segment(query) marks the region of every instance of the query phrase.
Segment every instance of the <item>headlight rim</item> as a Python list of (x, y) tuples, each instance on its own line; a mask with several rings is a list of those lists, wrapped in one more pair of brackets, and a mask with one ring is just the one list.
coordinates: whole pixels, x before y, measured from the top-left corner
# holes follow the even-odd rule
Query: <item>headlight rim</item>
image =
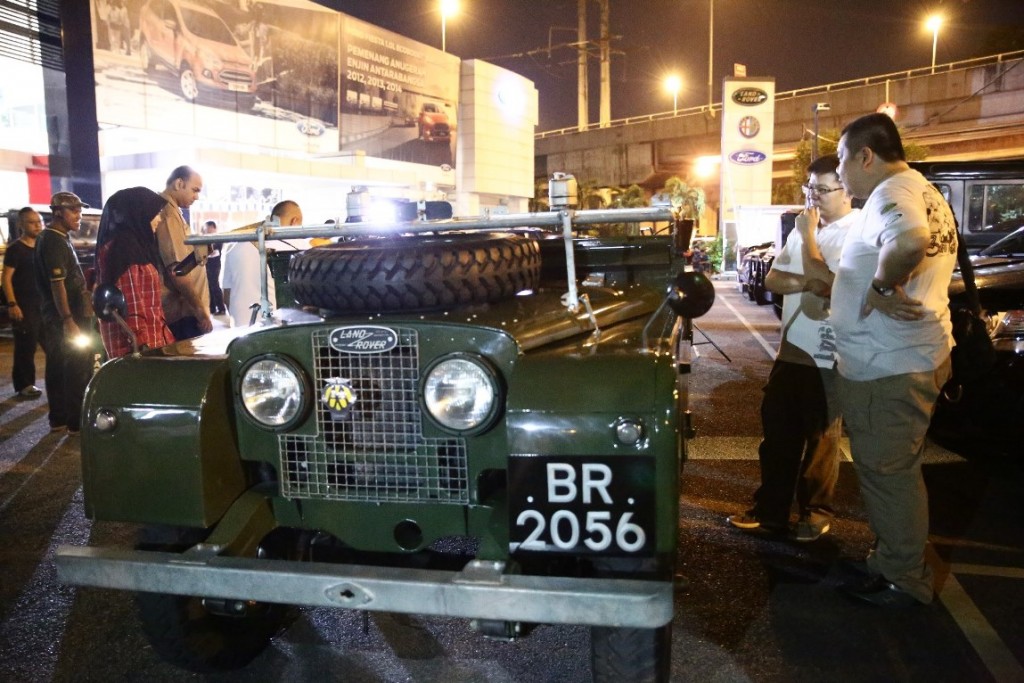
[[(277, 433), (289, 431), (307, 419), (311, 410), (312, 402), (311, 398), (313, 389), (311, 380), (300, 364), (294, 359), (284, 354), (276, 352), (271, 352), (258, 355), (251, 358), (243, 364), (238, 374), (235, 389), (236, 400), (245, 418), (251, 423), (262, 430)], [(298, 379), (300, 386), (299, 406), (292, 418), (280, 425), (272, 425), (261, 421), (251, 413), (246, 405), (242, 395), (242, 387), (247, 373), (255, 364), (268, 360), (278, 362), (288, 368)]]
[[(424, 368), (419, 389), (419, 399), (422, 411), (432, 425), (446, 433), (461, 436), (475, 436), (490, 430), (497, 422), (502, 414), (505, 401), (505, 388), (501, 374), (489, 359), (479, 354), (461, 351), (444, 354), (436, 358)], [(426, 399), (426, 388), (428, 380), (435, 369), (446, 361), (464, 360), (474, 364), (482, 369), (492, 388), (494, 399), (487, 414), (476, 426), (466, 429), (458, 429), (443, 424), (431, 411)]]

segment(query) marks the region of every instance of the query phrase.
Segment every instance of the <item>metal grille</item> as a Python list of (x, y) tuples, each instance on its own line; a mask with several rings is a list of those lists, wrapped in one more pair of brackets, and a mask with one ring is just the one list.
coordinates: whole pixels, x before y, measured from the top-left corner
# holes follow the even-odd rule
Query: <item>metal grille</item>
[[(465, 440), (461, 438), (423, 438), (418, 390), (419, 380), (418, 338), (415, 329), (395, 328), (399, 344), (389, 352), (364, 354), (339, 352), (329, 345), (330, 329), (318, 330), (312, 335), (318, 435), (280, 435), (279, 441), (282, 492), (286, 497), (383, 502), (429, 502), (468, 503), (468, 478)], [(333, 413), (320, 398), (330, 381), (345, 384), (356, 398), (343, 414)]]
[(252, 83), (253, 79), (252, 74), (247, 72), (226, 69), (218, 73), (222, 81), (228, 83), (239, 83), (248, 85)]

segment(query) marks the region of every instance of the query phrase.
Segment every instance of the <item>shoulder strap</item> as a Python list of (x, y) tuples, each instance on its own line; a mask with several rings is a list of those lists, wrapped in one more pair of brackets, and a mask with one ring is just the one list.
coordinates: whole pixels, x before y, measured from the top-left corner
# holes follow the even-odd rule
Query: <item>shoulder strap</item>
[(973, 264), (970, 260), (966, 244), (960, 232), (959, 226), (954, 213), (953, 215), (957, 233), (957, 259), (966, 295), (969, 308), (977, 315), (981, 315), (982, 310), (974, 276)]

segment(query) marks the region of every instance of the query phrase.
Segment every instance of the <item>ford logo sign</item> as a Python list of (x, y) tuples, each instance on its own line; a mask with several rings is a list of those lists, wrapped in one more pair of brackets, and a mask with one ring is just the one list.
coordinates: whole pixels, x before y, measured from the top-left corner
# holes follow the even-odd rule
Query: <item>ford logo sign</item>
[(752, 165), (764, 162), (767, 158), (766, 154), (758, 151), (750, 150), (742, 150), (732, 153), (729, 157), (730, 161), (737, 164), (744, 165)]
[(765, 102), (768, 98), (767, 92), (759, 88), (748, 87), (737, 89), (732, 95), (732, 99), (735, 103), (746, 106), (755, 106)]
[(330, 348), (340, 352), (361, 354), (382, 353), (395, 349), (398, 344), (398, 336), (396, 332), (389, 328), (378, 326), (367, 325), (337, 328), (331, 331), (329, 339)]

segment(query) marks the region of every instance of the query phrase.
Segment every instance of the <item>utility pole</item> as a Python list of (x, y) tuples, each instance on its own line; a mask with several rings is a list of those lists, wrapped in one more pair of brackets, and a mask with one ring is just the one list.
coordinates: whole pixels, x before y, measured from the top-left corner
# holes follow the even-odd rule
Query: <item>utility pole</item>
[(578, 35), (577, 39), (578, 45), (578, 130), (584, 131), (589, 123), (589, 108), (588, 57), (586, 0), (578, 0)]
[(610, 50), (611, 38), (609, 25), (610, 21), (609, 0), (598, 0), (600, 8), (600, 100), (599, 123), (600, 127), (609, 127), (611, 117), (610, 106), (611, 89), (610, 76)]
[(713, 34), (714, 0), (709, 0), (709, 45), (708, 68), (708, 113), (713, 118), (714, 114), (712, 107), (713, 101)]

